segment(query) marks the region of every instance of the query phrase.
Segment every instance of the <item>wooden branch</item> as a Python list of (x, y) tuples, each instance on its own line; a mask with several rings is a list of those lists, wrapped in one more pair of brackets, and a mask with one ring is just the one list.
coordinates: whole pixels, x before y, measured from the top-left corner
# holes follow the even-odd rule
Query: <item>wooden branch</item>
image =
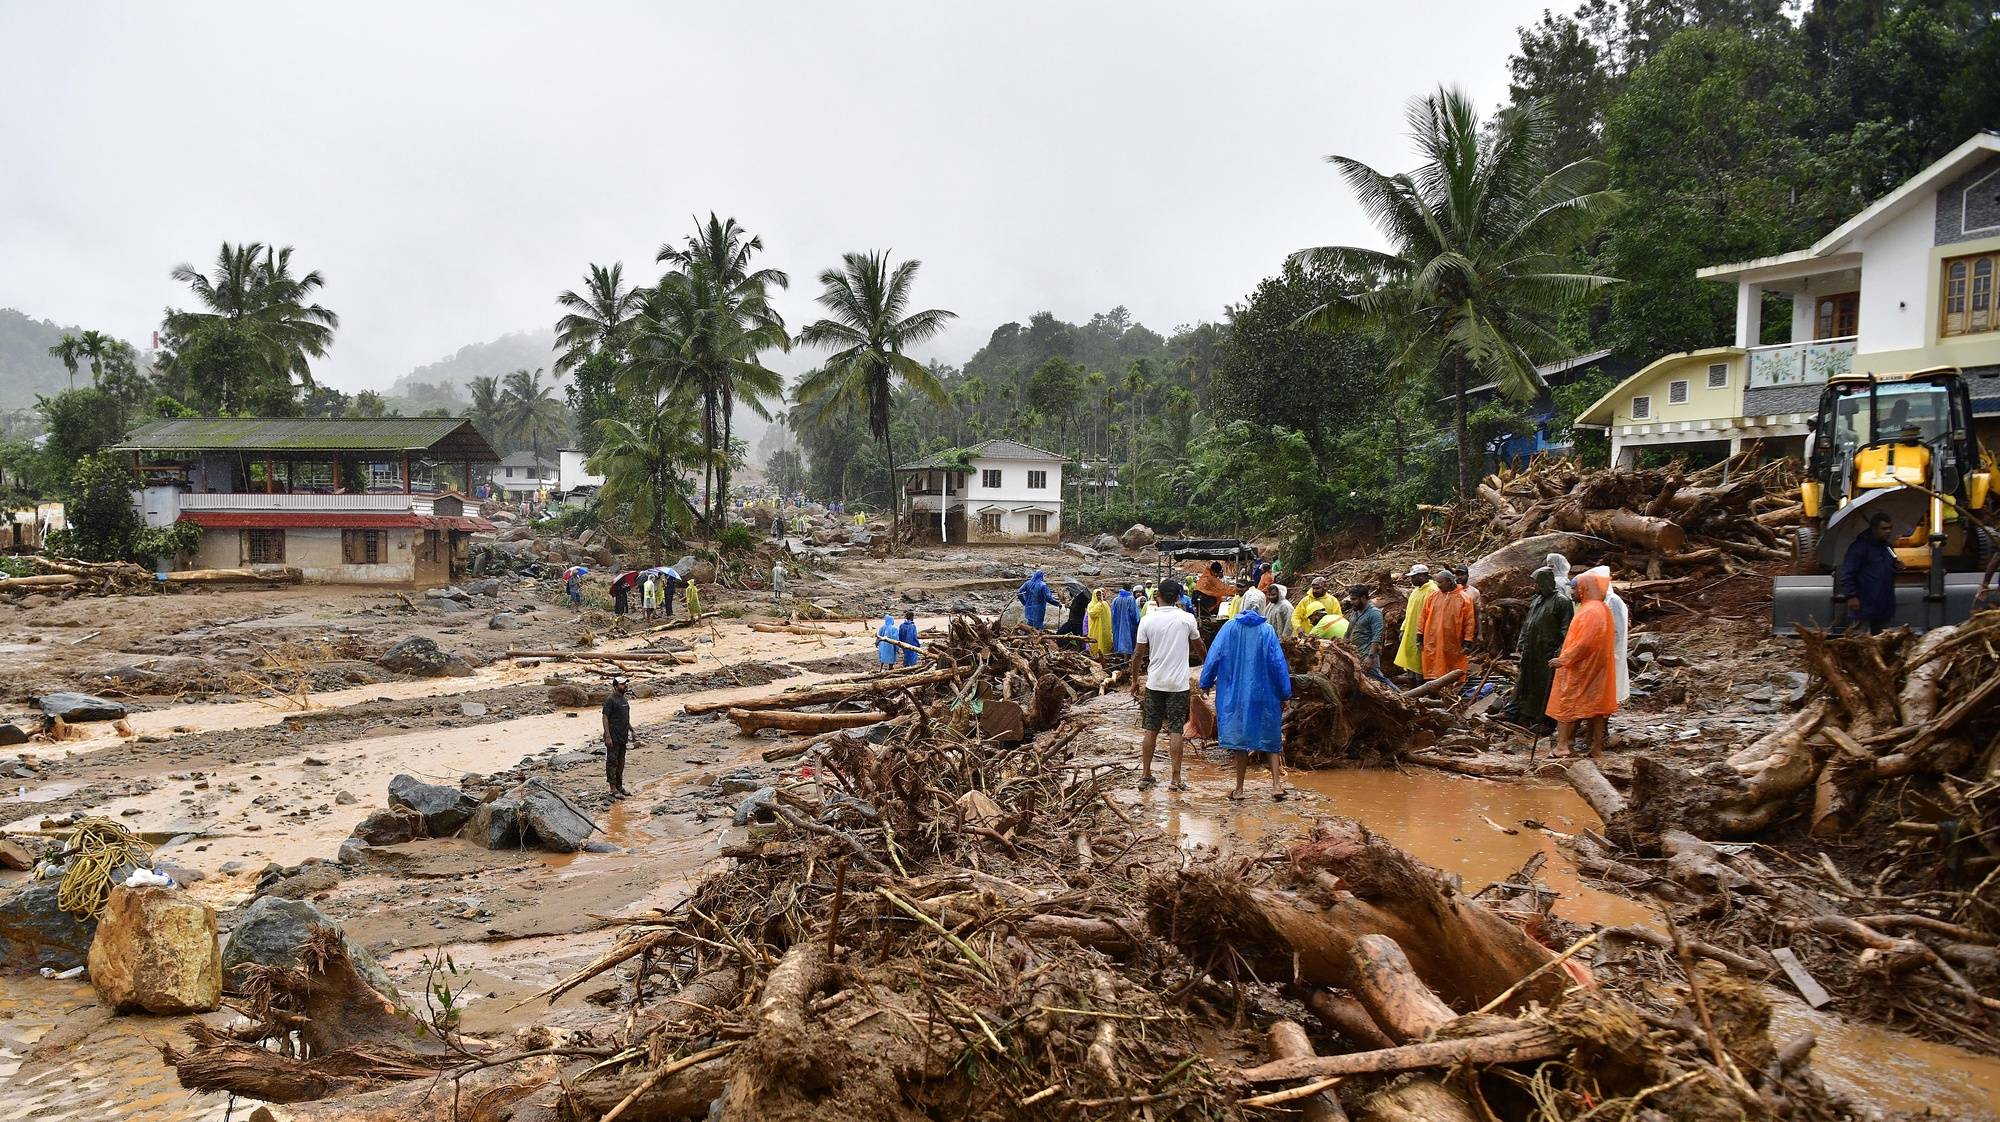
[(972, 668), (961, 666), (903, 674), (892, 679), (878, 679), (847, 684), (822, 686), (739, 699), (689, 702), (683, 709), (690, 716), (730, 710), (794, 709), (812, 705), (835, 703), (880, 692), (891, 685), (899, 689), (955, 680), (970, 673)]
[(1461, 1064), (1502, 1064), (1547, 1059), (1561, 1054), (1568, 1047), (1566, 1039), (1551, 1026), (1534, 1025), (1504, 1032), (1466, 1038), (1437, 1041), (1344, 1055), (1280, 1060), (1237, 1071), (1236, 1076), (1249, 1083), (1284, 1082), (1338, 1075), (1387, 1074), (1428, 1068), (1449, 1067)]
[(888, 719), (889, 714), (879, 711), (806, 713), (783, 710), (749, 710), (730, 708), (725, 714), (745, 735), (769, 728), (792, 733), (820, 733), (869, 725)]

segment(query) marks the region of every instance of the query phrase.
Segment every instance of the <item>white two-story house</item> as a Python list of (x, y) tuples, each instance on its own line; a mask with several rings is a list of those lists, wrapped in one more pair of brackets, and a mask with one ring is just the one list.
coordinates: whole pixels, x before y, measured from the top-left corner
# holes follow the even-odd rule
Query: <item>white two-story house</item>
[(1060, 541), (1064, 457), (1017, 442), (995, 439), (964, 448), (941, 452), (898, 466), (906, 512), (925, 539), (952, 544), (1053, 543)]
[[(1628, 378), (1579, 416), (1579, 426), (1604, 429), (1610, 437), (1613, 464), (1630, 464), (1647, 448), (1679, 453), (1733, 453), (1759, 441), (1767, 455), (1800, 455), (1820, 391), (1828, 375), (1852, 371), (1892, 374), (1950, 365), (1965, 373), (1986, 448), (2000, 448), (2000, 217), (2000, 134), (1982, 131), (1803, 251), (1698, 270), (1699, 280), (1733, 284), (1737, 289), (1735, 338), (1731, 344), (1660, 358)], [(1781, 296), (1789, 312), (1789, 341), (1761, 345), (1770, 295)]]

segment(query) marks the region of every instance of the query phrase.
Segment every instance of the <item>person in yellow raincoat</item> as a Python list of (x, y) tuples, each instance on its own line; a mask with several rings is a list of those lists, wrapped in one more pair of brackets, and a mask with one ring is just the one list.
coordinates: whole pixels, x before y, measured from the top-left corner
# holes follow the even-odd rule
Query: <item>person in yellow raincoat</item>
[(1113, 631), (1110, 604), (1106, 589), (1098, 588), (1086, 612), (1086, 626), (1092, 653), (1100, 657), (1108, 655), (1113, 650)]
[(1406, 609), (1402, 624), (1400, 644), (1394, 659), (1395, 665), (1410, 672), (1422, 674), (1423, 665), (1420, 639), (1424, 605), (1437, 590), (1437, 585), (1430, 578), (1428, 565), (1420, 563), (1412, 566), (1406, 578), (1412, 586), (1406, 604)]
[(1314, 609), (1323, 609), (1328, 613), (1340, 614), (1340, 607), (1337, 596), (1327, 590), (1325, 577), (1317, 577), (1312, 580), (1305, 596), (1292, 608), (1292, 622), (1294, 630), (1305, 631), (1312, 627), (1310, 620)]
[(698, 620), (701, 613), (701, 601), (697, 586), (691, 579), (687, 585), (685, 592), (685, 601), (690, 620)]

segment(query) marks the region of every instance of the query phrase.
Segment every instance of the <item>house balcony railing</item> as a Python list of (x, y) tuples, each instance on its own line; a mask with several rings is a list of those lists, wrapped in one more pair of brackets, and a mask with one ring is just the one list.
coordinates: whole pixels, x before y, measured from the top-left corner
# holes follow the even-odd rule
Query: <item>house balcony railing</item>
[(434, 496), (419, 494), (340, 494), (238, 492), (234, 493), (182, 493), (176, 496), (178, 509), (242, 512), (266, 511), (275, 512), (358, 512), (431, 514)]
[(1791, 385), (1821, 384), (1832, 376), (1848, 372), (1852, 369), (1857, 336), (1749, 348), (1747, 388), (1754, 389)]

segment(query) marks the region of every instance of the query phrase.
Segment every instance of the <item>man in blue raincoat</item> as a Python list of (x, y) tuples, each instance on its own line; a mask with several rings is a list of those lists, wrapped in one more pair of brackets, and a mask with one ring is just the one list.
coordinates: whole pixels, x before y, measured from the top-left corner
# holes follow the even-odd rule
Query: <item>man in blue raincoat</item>
[(919, 661), (921, 646), (913, 609), (909, 609), (898, 629), (897, 640), (903, 644), (904, 648), (891, 648), (901, 650), (903, 666), (913, 666)]
[(1287, 798), (1282, 775), (1282, 705), (1291, 695), (1290, 674), (1276, 632), (1255, 608), (1245, 608), (1225, 623), (1210, 646), (1198, 681), (1202, 689), (1216, 689), (1217, 744), (1233, 754), (1236, 785), (1230, 799), (1245, 799), (1244, 783), (1251, 756), (1260, 752), (1269, 758), (1272, 798)]
[(882, 668), (891, 668), (896, 664), (897, 648), (892, 644), (898, 640), (899, 627), (892, 614), (885, 614), (883, 621), (875, 635), (878, 641), (878, 662)]
[(1113, 652), (1128, 656), (1133, 653), (1140, 616), (1139, 606), (1133, 595), (1129, 584), (1122, 587), (1110, 606), (1113, 631)]
[(1046, 583), (1044, 571), (1038, 569), (1017, 591), (1017, 598), (1023, 606), (1026, 624), (1038, 630), (1044, 629), (1047, 606), (1060, 606), (1060, 601)]

